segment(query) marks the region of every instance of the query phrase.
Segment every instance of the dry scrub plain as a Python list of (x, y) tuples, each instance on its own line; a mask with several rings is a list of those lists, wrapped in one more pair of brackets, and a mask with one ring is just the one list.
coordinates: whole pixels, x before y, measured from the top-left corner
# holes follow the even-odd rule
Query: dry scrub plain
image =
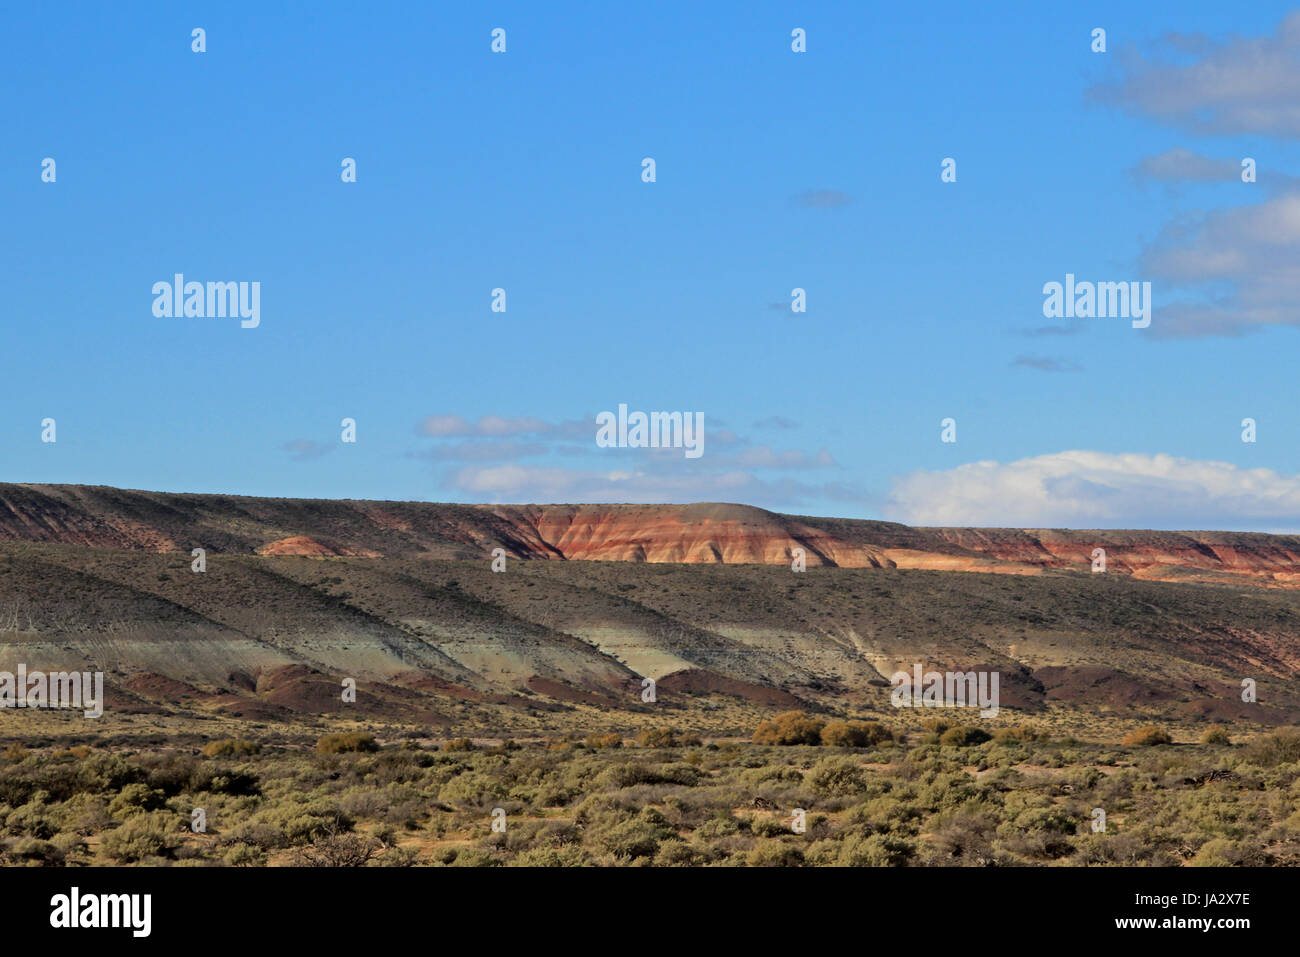
[[(92, 737), (51, 723), (49, 735), (6, 736), (0, 746), (0, 861), (7, 865), (332, 866), (883, 866), (1300, 865), (1300, 733), (1283, 728), (1232, 741), (1223, 725), (1197, 739), (1194, 729), (1107, 728), (1108, 740), (1079, 740), (1052, 730), (1050, 722), (1004, 722), (994, 731), (939, 719), (907, 728), (872, 721), (846, 722), (793, 713), (762, 725), (757, 741), (830, 741), (826, 744), (783, 744), (704, 738), (654, 725), (635, 735), (578, 733), (530, 741), (431, 740), (412, 730), (384, 737), (362, 730), (317, 735), (310, 728), (245, 727), (245, 736), (210, 738), (191, 727), (121, 723)], [(195, 809), (202, 810), (205, 828), (194, 831)]]
[[(103, 713), (0, 707), (0, 863), (9, 865), (442, 866), (546, 865), (889, 866), (1287, 865), (1300, 863), (1300, 599), (1297, 539), (1243, 534), (932, 529), (779, 515), (737, 505), (481, 507), (163, 495), (81, 487), (0, 487), (0, 672), (97, 672), (104, 677)], [(1000, 676), (997, 714), (893, 707), (892, 675), (914, 669)], [(1093, 575), (1087, 556), (1101, 534), (1113, 564)], [(825, 561), (796, 574), (787, 560), (796, 546)], [(510, 546), (503, 572), (488, 557), (499, 541)], [(190, 546), (210, 549), (198, 571)]]

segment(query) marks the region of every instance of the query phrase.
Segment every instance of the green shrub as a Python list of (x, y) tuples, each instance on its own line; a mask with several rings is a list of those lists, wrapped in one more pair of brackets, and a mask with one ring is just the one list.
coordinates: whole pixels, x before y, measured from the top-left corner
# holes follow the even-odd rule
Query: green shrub
[(506, 785), (500, 778), (478, 772), (466, 772), (455, 777), (441, 786), (437, 796), (442, 803), (462, 808), (481, 808), (485, 803), (502, 799), (507, 795)]
[(874, 834), (869, 836), (849, 835), (843, 841), (836, 863), (841, 866), (862, 867), (903, 867), (916, 855), (916, 847), (914, 843), (901, 837), (879, 834)]
[(1254, 740), (1244, 748), (1244, 756), (1247, 761), (1261, 767), (1273, 767), (1278, 765), (1300, 762), (1300, 733), (1293, 730), (1286, 730)]
[(823, 746), (860, 748), (871, 747), (893, 741), (893, 734), (882, 725), (876, 722), (846, 721), (830, 721), (822, 728), (820, 734), (820, 742)]
[(822, 731), (827, 722), (800, 711), (783, 712), (774, 719), (760, 723), (753, 735), (753, 743), (769, 745), (820, 745)]
[(701, 739), (695, 734), (683, 734), (672, 728), (653, 728), (643, 730), (637, 737), (638, 742), (642, 747), (657, 748), (664, 748), (697, 746), (701, 745)]
[(1217, 727), (1211, 727), (1204, 732), (1200, 739), (1201, 743), (1205, 745), (1231, 745), (1230, 737), (1224, 728)]
[(789, 843), (773, 841), (761, 843), (748, 854), (748, 865), (756, 867), (788, 867), (801, 866), (804, 862), (803, 852), (797, 847)]
[(181, 844), (178, 819), (172, 814), (163, 810), (132, 815), (121, 826), (104, 834), (102, 841), (103, 850), (112, 859), (120, 863), (132, 863), (146, 858), (168, 856)]
[(858, 763), (848, 758), (824, 758), (815, 764), (809, 773), (809, 784), (819, 793), (832, 796), (842, 796), (861, 793), (865, 788), (864, 772)]
[(803, 773), (796, 768), (783, 765), (769, 765), (761, 767), (745, 770), (740, 779), (748, 785), (758, 785), (767, 783), (782, 784), (801, 784), (804, 779)]
[(1012, 823), (1001, 825), (1009, 833), (1011, 829), (1026, 833), (1049, 833), (1065, 835), (1075, 834), (1079, 821), (1064, 808), (1057, 806), (1030, 808), (1017, 815)]
[(141, 782), (126, 785), (109, 804), (108, 809), (113, 816), (119, 818), (126, 818), (136, 814), (157, 810), (164, 806), (166, 796), (162, 790), (150, 788)]
[(227, 849), (223, 857), (224, 862), (230, 866), (263, 866), (266, 862), (266, 856), (261, 849), (253, 845), (242, 843), (236, 843)]
[(1258, 846), (1248, 842), (1235, 842), (1226, 839), (1216, 838), (1204, 843), (1188, 863), (1189, 866), (1205, 867), (1258, 866), (1267, 863), (1264, 853)]
[(209, 742), (202, 749), (201, 753), (207, 757), (241, 757), (257, 755), (261, 750), (261, 745), (255, 742), (243, 739), (233, 738), (228, 738)]
[(939, 744), (943, 746), (971, 746), (980, 744), (990, 740), (991, 736), (988, 732), (980, 728), (955, 725), (942, 732), (939, 738)]
[(952, 728), (957, 727), (958, 723), (953, 719), (949, 718), (933, 718), (922, 721), (922, 727), (926, 730), (938, 736)]
[(912, 834), (917, 831), (917, 821), (924, 817), (924, 813), (920, 807), (912, 803), (900, 801), (890, 796), (883, 796), (874, 798), (855, 807), (850, 816), (850, 820), (857, 824), (865, 833), (899, 833)]
[(644, 857), (653, 857), (657, 851), (662, 840), (672, 836), (672, 832), (660, 825), (641, 818), (634, 818), (609, 827), (596, 835), (597, 844), (616, 857), (634, 859)]
[(512, 866), (539, 867), (573, 867), (588, 866), (591, 862), (585, 851), (574, 845), (533, 848), (518, 855), (508, 863)]
[(501, 857), (487, 850), (476, 848), (463, 848), (456, 852), (454, 858), (448, 866), (461, 867), (480, 867), (501, 866), (503, 862)]
[(37, 792), (31, 801), (8, 813), (4, 820), (5, 830), (9, 833), (44, 840), (53, 837), (58, 831), (56, 824), (50, 817), (50, 809), (44, 802), (45, 792)]
[(51, 842), (35, 838), (21, 838), (6, 847), (0, 847), (0, 861), (10, 860), (14, 861), (39, 864), (45, 866), (56, 866), (64, 863), (64, 855), (60, 848)]
[(700, 849), (693, 845), (679, 839), (670, 839), (661, 843), (654, 860), (655, 866), (690, 866), (702, 863), (702, 855)]
[(1021, 743), (1030, 743), (1040, 739), (1039, 733), (1031, 729), (1023, 728), (1002, 728), (994, 732), (992, 740), (998, 745), (1011, 745)]
[(373, 735), (360, 732), (342, 732), (323, 735), (317, 742), (316, 747), (317, 752), (321, 754), (335, 754), (349, 752), (373, 752), (378, 751), (379, 747)]
[(656, 765), (637, 762), (624, 762), (608, 767), (596, 777), (595, 781), (598, 786), (605, 789), (621, 789), (642, 784), (672, 784), (690, 787), (695, 785), (703, 773), (693, 765), (682, 763)]
[(1132, 732), (1123, 738), (1122, 745), (1126, 747), (1142, 747), (1168, 745), (1172, 743), (1172, 737), (1164, 730), (1155, 726), (1146, 726)]

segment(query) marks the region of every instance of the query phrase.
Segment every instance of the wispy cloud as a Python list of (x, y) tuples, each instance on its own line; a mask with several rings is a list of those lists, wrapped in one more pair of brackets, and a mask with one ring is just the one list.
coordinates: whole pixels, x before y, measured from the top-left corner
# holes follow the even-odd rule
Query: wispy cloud
[(1117, 79), (1096, 85), (1088, 92), (1092, 100), (1199, 134), (1260, 134), (1286, 138), (1300, 137), (1300, 12), (1287, 15), (1280, 23), (1275, 36), (1252, 38), (1236, 36), (1220, 41), (1200, 35), (1169, 35), (1146, 55), (1135, 50), (1124, 50), (1116, 57), (1122, 73)]
[[(1138, 183), (1161, 182), (1172, 188), (1179, 184), (1220, 182), (1238, 185), (1243, 184), (1243, 157), (1211, 157), (1193, 151), (1185, 147), (1175, 147), (1159, 154), (1143, 158), (1131, 172)], [(1253, 167), (1254, 182), (1259, 185), (1251, 187), (1271, 193), (1281, 189), (1292, 189), (1300, 185), (1299, 179), (1267, 163), (1261, 166), (1257, 161)]]
[(1082, 371), (1082, 367), (1077, 363), (1066, 358), (1031, 355), (1022, 355), (1015, 358), (1012, 363), (1013, 367), (1027, 368), (1045, 372), (1075, 372)]
[(737, 452), (727, 461), (733, 461), (738, 465), (750, 468), (825, 468), (834, 467), (838, 464), (825, 448), (811, 454), (801, 450), (776, 450), (768, 446), (758, 446)]
[(1193, 214), (1166, 226), (1158, 238), (1142, 254), (1143, 273), (1183, 292), (1182, 297), (1160, 308), (1160, 317), (1147, 332), (1158, 337), (1190, 337), (1212, 335), (1237, 335), (1266, 326), (1300, 326), (1300, 192), (1288, 192), (1254, 205)]
[[(1159, 285), (1161, 301), (1146, 336), (1158, 339), (1240, 335), (1266, 327), (1300, 325), (1300, 181), (1268, 164), (1256, 167), (1257, 183), (1242, 183), (1241, 158), (1214, 158), (1180, 146), (1141, 160), (1133, 173), (1140, 179), (1168, 183), (1234, 181), (1251, 201), (1261, 198), (1256, 189), (1268, 187), (1261, 200), (1250, 205), (1186, 212), (1168, 222), (1140, 254), (1140, 271)], [(1300, 137), (1300, 11), (1284, 17), (1273, 36), (1214, 39), (1198, 34), (1169, 34), (1145, 53), (1130, 48), (1118, 54), (1119, 76), (1088, 91), (1093, 100), (1200, 135), (1265, 135), (1287, 140)]]
[(543, 455), (552, 450), (550, 446), (544, 443), (486, 439), (479, 441), (464, 441), (445, 445), (441, 445), (416, 453), (418, 457), (447, 462), (461, 461), (476, 462), (504, 461)]
[[(841, 482), (807, 483), (781, 473), (840, 468), (830, 450), (780, 449), (705, 421), (705, 454), (698, 459), (685, 459), (680, 449), (602, 448), (596, 444), (596, 417), (553, 423), (525, 416), (485, 416), (473, 421), (453, 413), (425, 416), (415, 431), (433, 442), (432, 446), (411, 454), (443, 464), (465, 463), (442, 473), (443, 486), (472, 498), (496, 501), (530, 501), (655, 502), (720, 500), (744, 501), (776, 508), (788, 507), (814, 498), (863, 501), (862, 491)], [(779, 415), (760, 420), (755, 427), (783, 431), (798, 428), (798, 424)]]
[(1184, 147), (1177, 147), (1154, 156), (1144, 157), (1133, 171), (1139, 180), (1156, 180), (1170, 182), (1197, 181), (1201, 182), (1224, 181), (1240, 181), (1241, 165), (1238, 159), (1215, 159), (1194, 152)]
[(1084, 328), (1083, 324), (1077, 323), (1069, 323), (1020, 329), (1015, 331), (1022, 336), (1032, 338), (1069, 336), (1080, 334)]
[(559, 423), (549, 423), (533, 417), (506, 417), (494, 415), (486, 415), (473, 422), (460, 415), (436, 414), (425, 417), (417, 426), (417, 432), (424, 436), (444, 438), (535, 436), (574, 436), (588, 429), (585, 419)]
[(798, 205), (812, 209), (834, 209), (846, 207), (853, 202), (853, 198), (848, 194), (842, 191), (833, 189), (813, 189), (799, 194), (795, 199)]
[(478, 500), (494, 503), (596, 502), (641, 504), (710, 501), (738, 502), (779, 509), (816, 499), (861, 502), (868, 498), (858, 489), (846, 483), (811, 484), (788, 478), (764, 480), (742, 469), (715, 471), (683, 469), (670, 473), (654, 472), (633, 468), (625, 469), (585, 470), (508, 464), (491, 467), (465, 467), (446, 476), (445, 486)]
[(304, 439), (298, 439), (282, 444), (279, 448), (290, 453), (292, 460), (302, 462), (316, 459), (334, 450), (336, 445)]

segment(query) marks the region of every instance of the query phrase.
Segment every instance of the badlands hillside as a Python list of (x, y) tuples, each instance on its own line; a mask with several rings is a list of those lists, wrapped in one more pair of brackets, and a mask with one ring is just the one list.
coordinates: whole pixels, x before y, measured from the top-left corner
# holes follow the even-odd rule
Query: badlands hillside
[[(264, 721), (306, 715), (353, 715), (441, 728), (524, 731), (643, 722), (649, 712), (740, 734), (775, 708), (889, 713), (888, 676), (911, 666), (1000, 672), (1003, 708), (1019, 714), (1053, 711), (1277, 724), (1300, 717), (1300, 538), (1243, 533), (912, 528), (890, 523), (788, 516), (740, 505), (618, 506), (473, 506), (404, 502), (326, 501), (144, 492), (81, 486), (0, 485), (0, 668), (103, 670), (116, 713), (174, 713)], [(340, 702), (340, 683), (357, 680), (357, 702)], [(1107, 552), (1106, 574), (1090, 573), (1095, 548)], [(1258, 683), (1258, 703), (1241, 702), (1246, 677)], [(658, 682), (653, 706), (640, 698), (645, 677)], [(194, 548), (206, 549), (206, 570), (192, 571)], [(506, 554), (505, 572), (492, 571), (492, 551)], [(807, 572), (790, 569), (797, 548), (806, 556)]]
[(525, 505), (479, 506), (415, 502), (284, 499), (151, 492), (91, 486), (0, 484), (0, 541), (21, 541), (156, 552), (188, 551), (195, 547), (232, 554), (480, 559), (499, 546), (514, 558), (674, 563), (789, 564), (794, 549), (803, 548), (807, 565), (1035, 574), (1050, 569), (1090, 570), (1093, 549), (1104, 548), (1109, 572), (1150, 580), (1239, 582), (1275, 586), (1300, 586), (1300, 536), (1232, 532), (959, 528), (916, 528), (885, 522), (783, 515), (750, 506), (710, 503), (683, 505)]

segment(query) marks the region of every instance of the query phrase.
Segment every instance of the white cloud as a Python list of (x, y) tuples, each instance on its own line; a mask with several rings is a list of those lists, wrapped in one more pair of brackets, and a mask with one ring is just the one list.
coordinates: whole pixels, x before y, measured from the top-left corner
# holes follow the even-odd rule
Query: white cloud
[(1243, 469), (1229, 463), (1181, 458), (1162, 454), (1118, 454), (1090, 451), (1066, 451), (1003, 464), (992, 461), (973, 462), (950, 470), (915, 472), (895, 480), (886, 513), (890, 519), (917, 525), (956, 526), (1103, 528), (1140, 528), (1284, 531), (1300, 528), (1300, 476), (1282, 474), (1269, 469)]

